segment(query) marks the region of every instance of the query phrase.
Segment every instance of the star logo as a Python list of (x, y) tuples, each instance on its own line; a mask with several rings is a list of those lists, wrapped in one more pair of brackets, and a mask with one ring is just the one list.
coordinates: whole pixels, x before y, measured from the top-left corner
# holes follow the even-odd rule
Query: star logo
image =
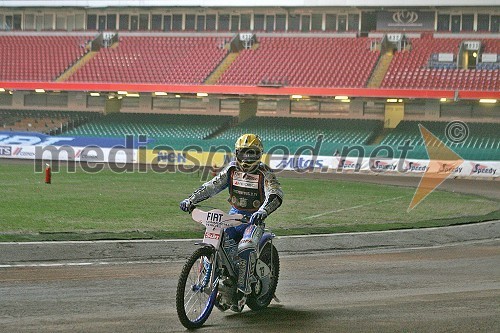
[(450, 176), (464, 161), (461, 157), (450, 148), (441, 140), (433, 134), (421, 124), (419, 124), (419, 128), (421, 135), (424, 140), (425, 147), (429, 158), (429, 164), (421, 179), (408, 209), (410, 211), (414, 208)]

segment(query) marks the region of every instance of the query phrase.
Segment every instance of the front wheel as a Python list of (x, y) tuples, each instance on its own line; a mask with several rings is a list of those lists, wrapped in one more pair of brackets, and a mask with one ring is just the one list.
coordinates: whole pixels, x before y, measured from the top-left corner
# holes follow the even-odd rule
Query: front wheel
[(189, 329), (198, 328), (202, 326), (208, 318), (212, 311), (217, 293), (217, 286), (213, 287), (211, 277), (214, 264), (215, 253), (213, 249), (207, 247), (203, 247), (196, 250), (187, 261), (182, 270), (178, 283), (176, 295), (176, 306), (178, 317), (183, 326)]
[(253, 290), (246, 303), (251, 310), (256, 311), (266, 308), (269, 305), (273, 298), (277, 287), (278, 282), (280, 265), (278, 252), (272, 243), (268, 242), (265, 245), (260, 254), (259, 259), (269, 268), (270, 272), (268, 275), (258, 278), (257, 282), (254, 286)]

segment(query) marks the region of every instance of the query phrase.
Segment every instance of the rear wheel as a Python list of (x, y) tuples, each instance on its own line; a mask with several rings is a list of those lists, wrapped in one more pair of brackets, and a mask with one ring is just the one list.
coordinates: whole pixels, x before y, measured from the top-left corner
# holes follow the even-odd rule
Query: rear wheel
[(213, 288), (211, 278), (215, 254), (212, 248), (204, 247), (196, 250), (187, 261), (182, 270), (177, 287), (176, 298), (176, 308), (179, 319), (183, 326), (189, 329), (201, 327), (208, 318), (212, 311), (217, 293), (217, 287)]
[(256, 311), (266, 308), (270, 303), (274, 297), (278, 282), (280, 265), (278, 251), (269, 241), (264, 247), (260, 254), (259, 259), (270, 268), (270, 272), (269, 276), (258, 278), (258, 280), (254, 287), (252, 292), (247, 300), (247, 304), (250, 309)]

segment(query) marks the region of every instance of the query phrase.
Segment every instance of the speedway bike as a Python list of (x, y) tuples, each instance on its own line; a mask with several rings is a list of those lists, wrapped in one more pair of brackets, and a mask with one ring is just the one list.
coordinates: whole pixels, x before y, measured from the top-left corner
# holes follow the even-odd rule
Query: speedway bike
[[(209, 317), (214, 306), (220, 310), (225, 311), (237, 305), (237, 287), (238, 273), (235, 262), (237, 255), (237, 243), (233, 242), (225, 234), (224, 229), (246, 223), (247, 219), (243, 215), (237, 214), (231, 215), (217, 209), (206, 211), (196, 208), (191, 213), (193, 220), (204, 225), (205, 229), (203, 241), (194, 245), (199, 246), (187, 260), (181, 272), (178, 283), (176, 295), (176, 308), (179, 319), (183, 326), (189, 329), (201, 327)], [(279, 302), (275, 295), (279, 274), (280, 265), (278, 252), (273, 243), (274, 234), (265, 230), (257, 250), (257, 259), (253, 274), (255, 278), (251, 285), (252, 292), (247, 297), (246, 305), (253, 311), (261, 310), (267, 307), (273, 299)]]

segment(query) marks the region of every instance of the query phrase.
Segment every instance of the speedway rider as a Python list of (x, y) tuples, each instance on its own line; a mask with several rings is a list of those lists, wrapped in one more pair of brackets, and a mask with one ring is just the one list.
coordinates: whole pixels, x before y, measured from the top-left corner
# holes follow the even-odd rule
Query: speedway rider
[(237, 292), (237, 306), (231, 308), (239, 313), (244, 307), (247, 295), (251, 293), (251, 283), (257, 281), (253, 275), (256, 262), (256, 250), (264, 231), (264, 219), (282, 204), (283, 193), (280, 184), (271, 169), (265, 164), (260, 161), (263, 151), (263, 146), (260, 138), (254, 134), (244, 134), (235, 142), (235, 150), (236, 160), (231, 162), (216, 176), (204, 184), (180, 203), (180, 207), (183, 211), (190, 212), (196, 204), (211, 197), (228, 187), (230, 196), (228, 200), (232, 206), (229, 212), (231, 214), (241, 214), (249, 218), (249, 223), (225, 229), (226, 236), (238, 244), (237, 256), (235, 264), (238, 270)]

